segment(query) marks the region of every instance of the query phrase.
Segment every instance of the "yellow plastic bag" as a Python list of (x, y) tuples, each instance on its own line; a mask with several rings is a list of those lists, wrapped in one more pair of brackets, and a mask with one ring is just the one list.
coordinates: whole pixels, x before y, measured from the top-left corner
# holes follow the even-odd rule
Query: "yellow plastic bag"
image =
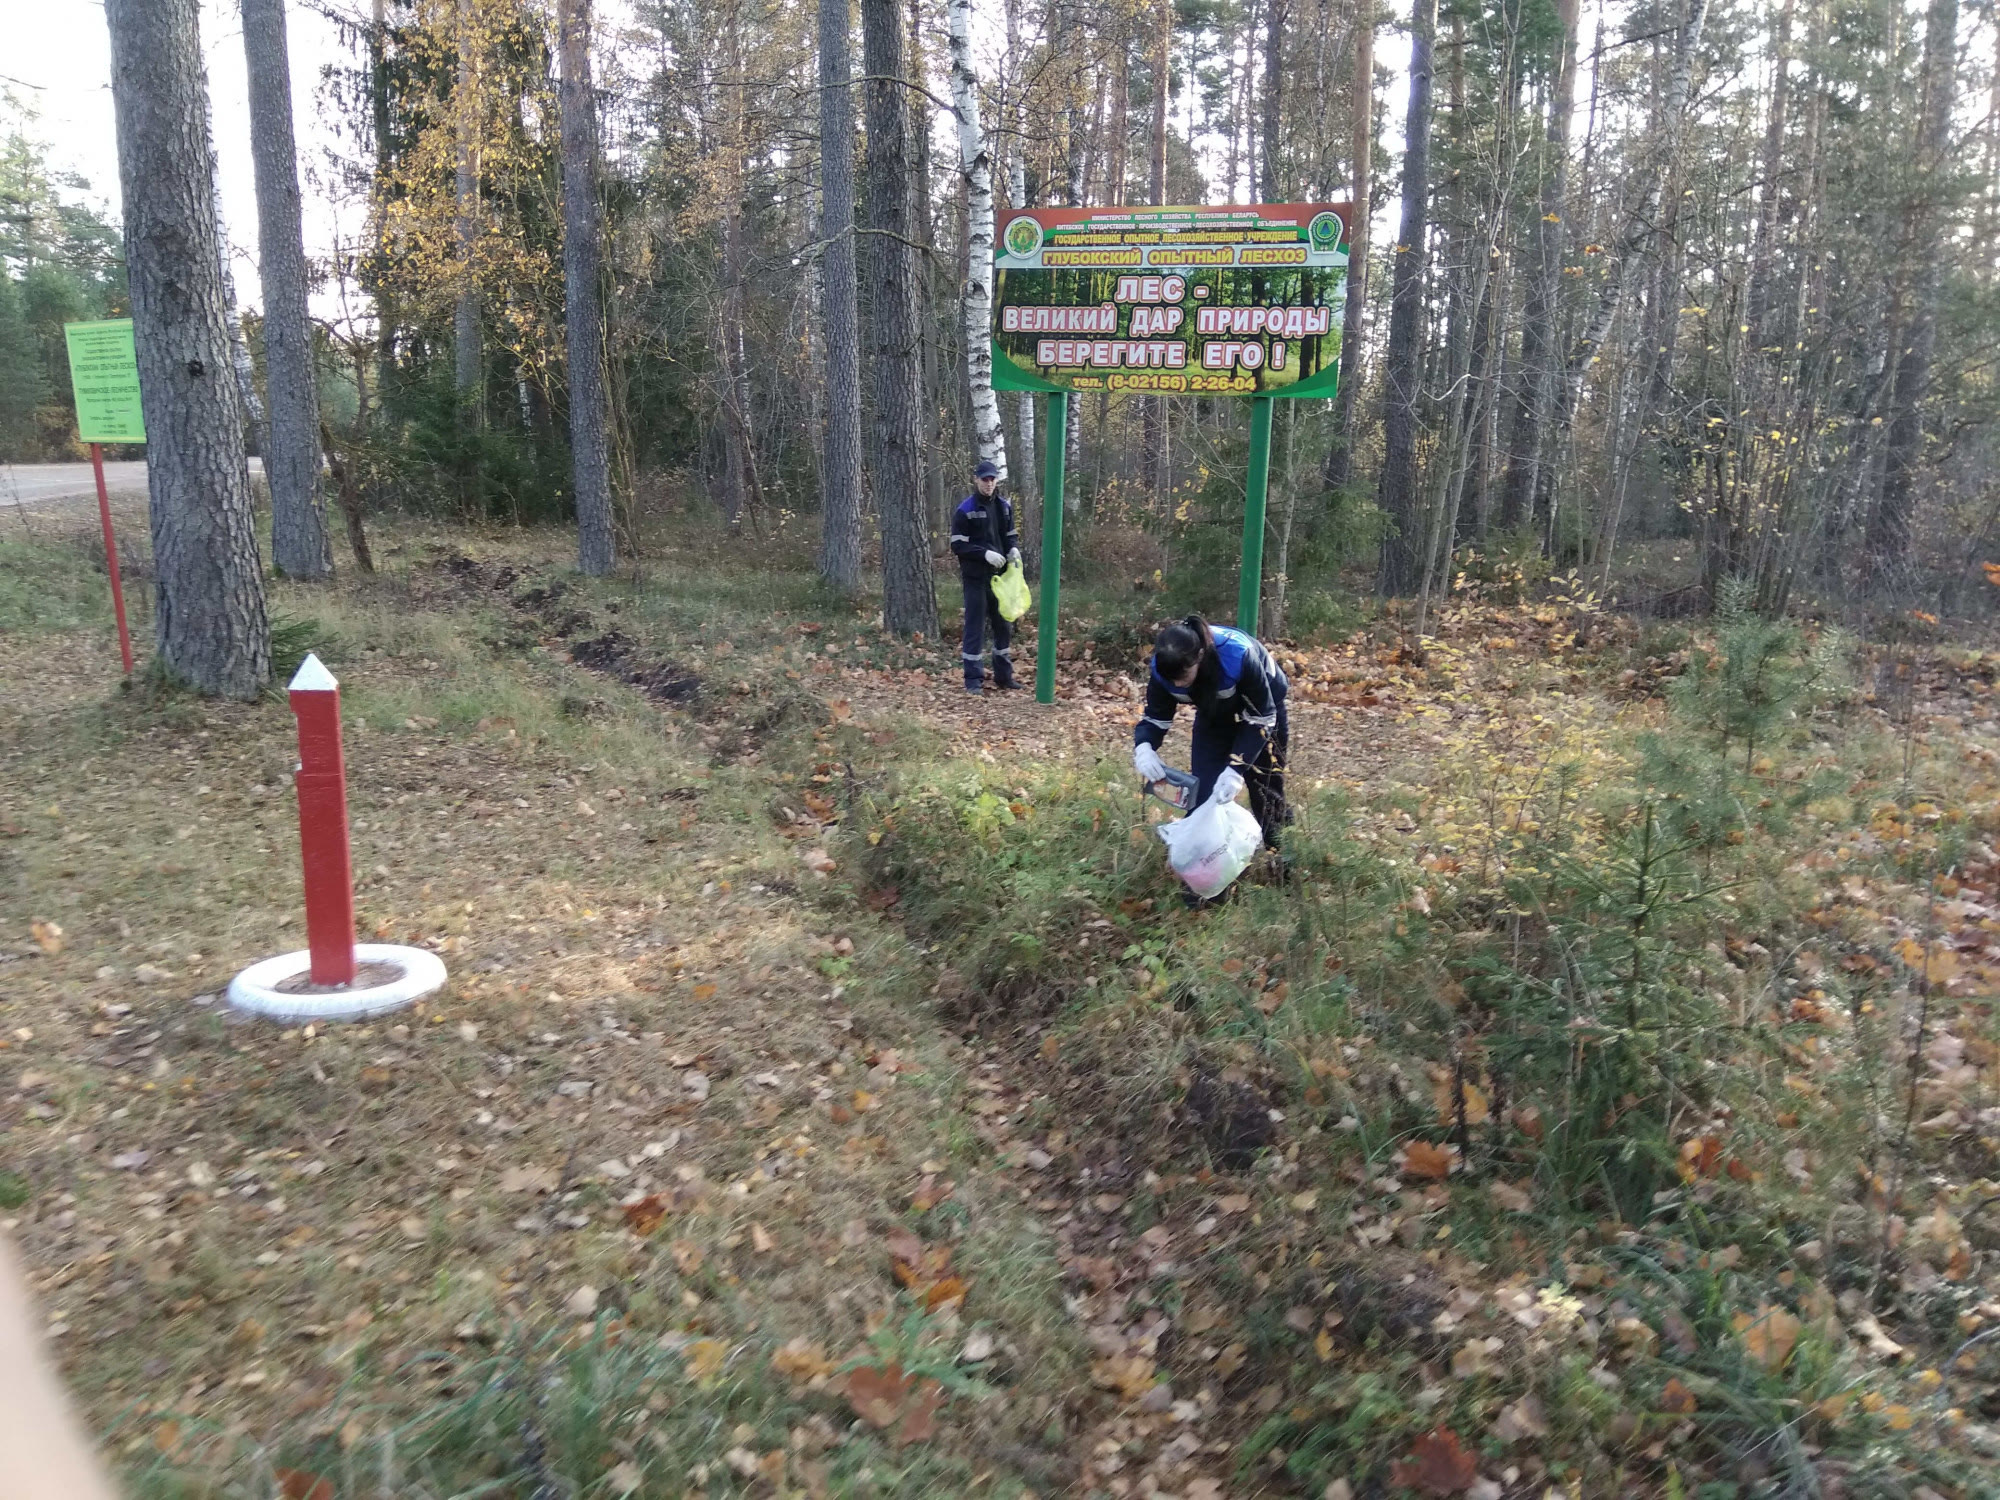
[(1021, 564), (1015, 560), (991, 581), (1001, 617), (1008, 622), (1016, 621), (1028, 612), (1032, 603), (1031, 593), (1023, 575)]

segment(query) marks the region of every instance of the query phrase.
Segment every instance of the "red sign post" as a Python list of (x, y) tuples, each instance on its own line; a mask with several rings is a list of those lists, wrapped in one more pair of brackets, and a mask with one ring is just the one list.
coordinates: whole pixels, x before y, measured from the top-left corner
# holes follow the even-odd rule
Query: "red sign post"
[(125, 676), (129, 678), (135, 669), (122, 590), (122, 581), (100, 444), (93, 441), (90, 446), (114, 610)]
[(338, 684), (316, 656), (309, 653), (289, 685), (289, 701), (298, 723), (300, 765), (296, 778), (298, 797), (311, 982), (316, 985), (349, 985), (355, 980), (355, 926)]

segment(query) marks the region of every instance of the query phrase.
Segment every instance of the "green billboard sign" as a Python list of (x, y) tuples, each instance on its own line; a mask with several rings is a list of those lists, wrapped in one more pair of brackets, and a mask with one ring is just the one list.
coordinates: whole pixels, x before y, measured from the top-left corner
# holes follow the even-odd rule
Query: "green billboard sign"
[(146, 440), (131, 319), (65, 324), (65, 330), (78, 422), (78, 438), (85, 443), (142, 443)]
[(1346, 288), (1348, 204), (1316, 203), (1140, 208), (1031, 209), (1015, 212), (1002, 227), (997, 243), (993, 383), (999, 389), (1302, 398), (1335, 395)]

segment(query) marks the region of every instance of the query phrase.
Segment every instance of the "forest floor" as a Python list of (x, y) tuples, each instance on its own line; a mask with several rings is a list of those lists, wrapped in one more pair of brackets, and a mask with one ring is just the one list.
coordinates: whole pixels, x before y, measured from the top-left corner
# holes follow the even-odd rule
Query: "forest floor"
[(1420, 656), (1385, 618), (1349, 641), (1280, 647), (1293, 678), (1296, 881), (1256, 871), (1225, 908), (1184, 913), (1128, 773), (1138, 624), (1083, 593), (1055, 704), (958, 690), (955, 648), (893, 642), (796, 572), (744, 568), (714, 536), (658, 548), (641, 579), (574, 580), (559, 535), (384, 528), (379, 576), (273, 589), (286, 650), (317, 649), (342, 682), (363, 932), (439, 950), (454, 976), (434, 1002), (368, 1026), (282, 1027), (233, 1015), (218, 997), (238, 967), (302, 943), (288, 709), (118, 687), (87, 519), (48, 517), (0, 536), (0, 1220), (24, 1250), (57, 1357), (138, 1495), (975, 1495), (1970, 1496), (1995, 1493), (1998, 1327), (2000, 1064), (1990, 1000), (2000, 969), (1994, 657), (1934, 640), (1852, 652), (1863, 680), (1742, 759), (1763, 811), (1672, 869), (1637, 859), (1594, 797), (1623, 795), (1645, 736), (1677, 737), (1665, 693), (1701, 642), (1539, 604), (1466, 603)]

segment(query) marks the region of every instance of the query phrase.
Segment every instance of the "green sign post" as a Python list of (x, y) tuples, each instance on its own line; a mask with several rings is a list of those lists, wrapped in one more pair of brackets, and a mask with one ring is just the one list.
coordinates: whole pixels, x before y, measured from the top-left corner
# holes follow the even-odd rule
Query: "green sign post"
[(133, 675), (134, 662), (122, 592), (122, 582), (102, 460), (102, 443), (142, 443), (146, 440), (131, 319), (65, 324), (65, 330), (80, 439), (90, 445), (116, 623), (125, 676)]
[(1036, 209), (1014, 213), (996, 238), (993, 359), (994, 388), (1045, 393), (1050, 453), (1044, 468), (1044, 539), (1036, 699), (1053, 701), (1064, 467), (1060, 440), (1066, 433), (1068, 392), (1248, 397), (1253, 402), (1237, 624), (1254, 634), (1258, 623), (1274, 399), (1329, 398), (1336, 394), (1351, 212), (1345, 203), (1154, 208)]
[(1046, 400), (1042, 562), (1041, 589), (1036, 658), (1036, 701), (1046, 704), (1053, 702), (1056, 667), (1055, 645), (1059, 630), (1060, 566), (1063, 538), (1063, 503), (1067, 441), (1068, 396), (1057, 392)]

